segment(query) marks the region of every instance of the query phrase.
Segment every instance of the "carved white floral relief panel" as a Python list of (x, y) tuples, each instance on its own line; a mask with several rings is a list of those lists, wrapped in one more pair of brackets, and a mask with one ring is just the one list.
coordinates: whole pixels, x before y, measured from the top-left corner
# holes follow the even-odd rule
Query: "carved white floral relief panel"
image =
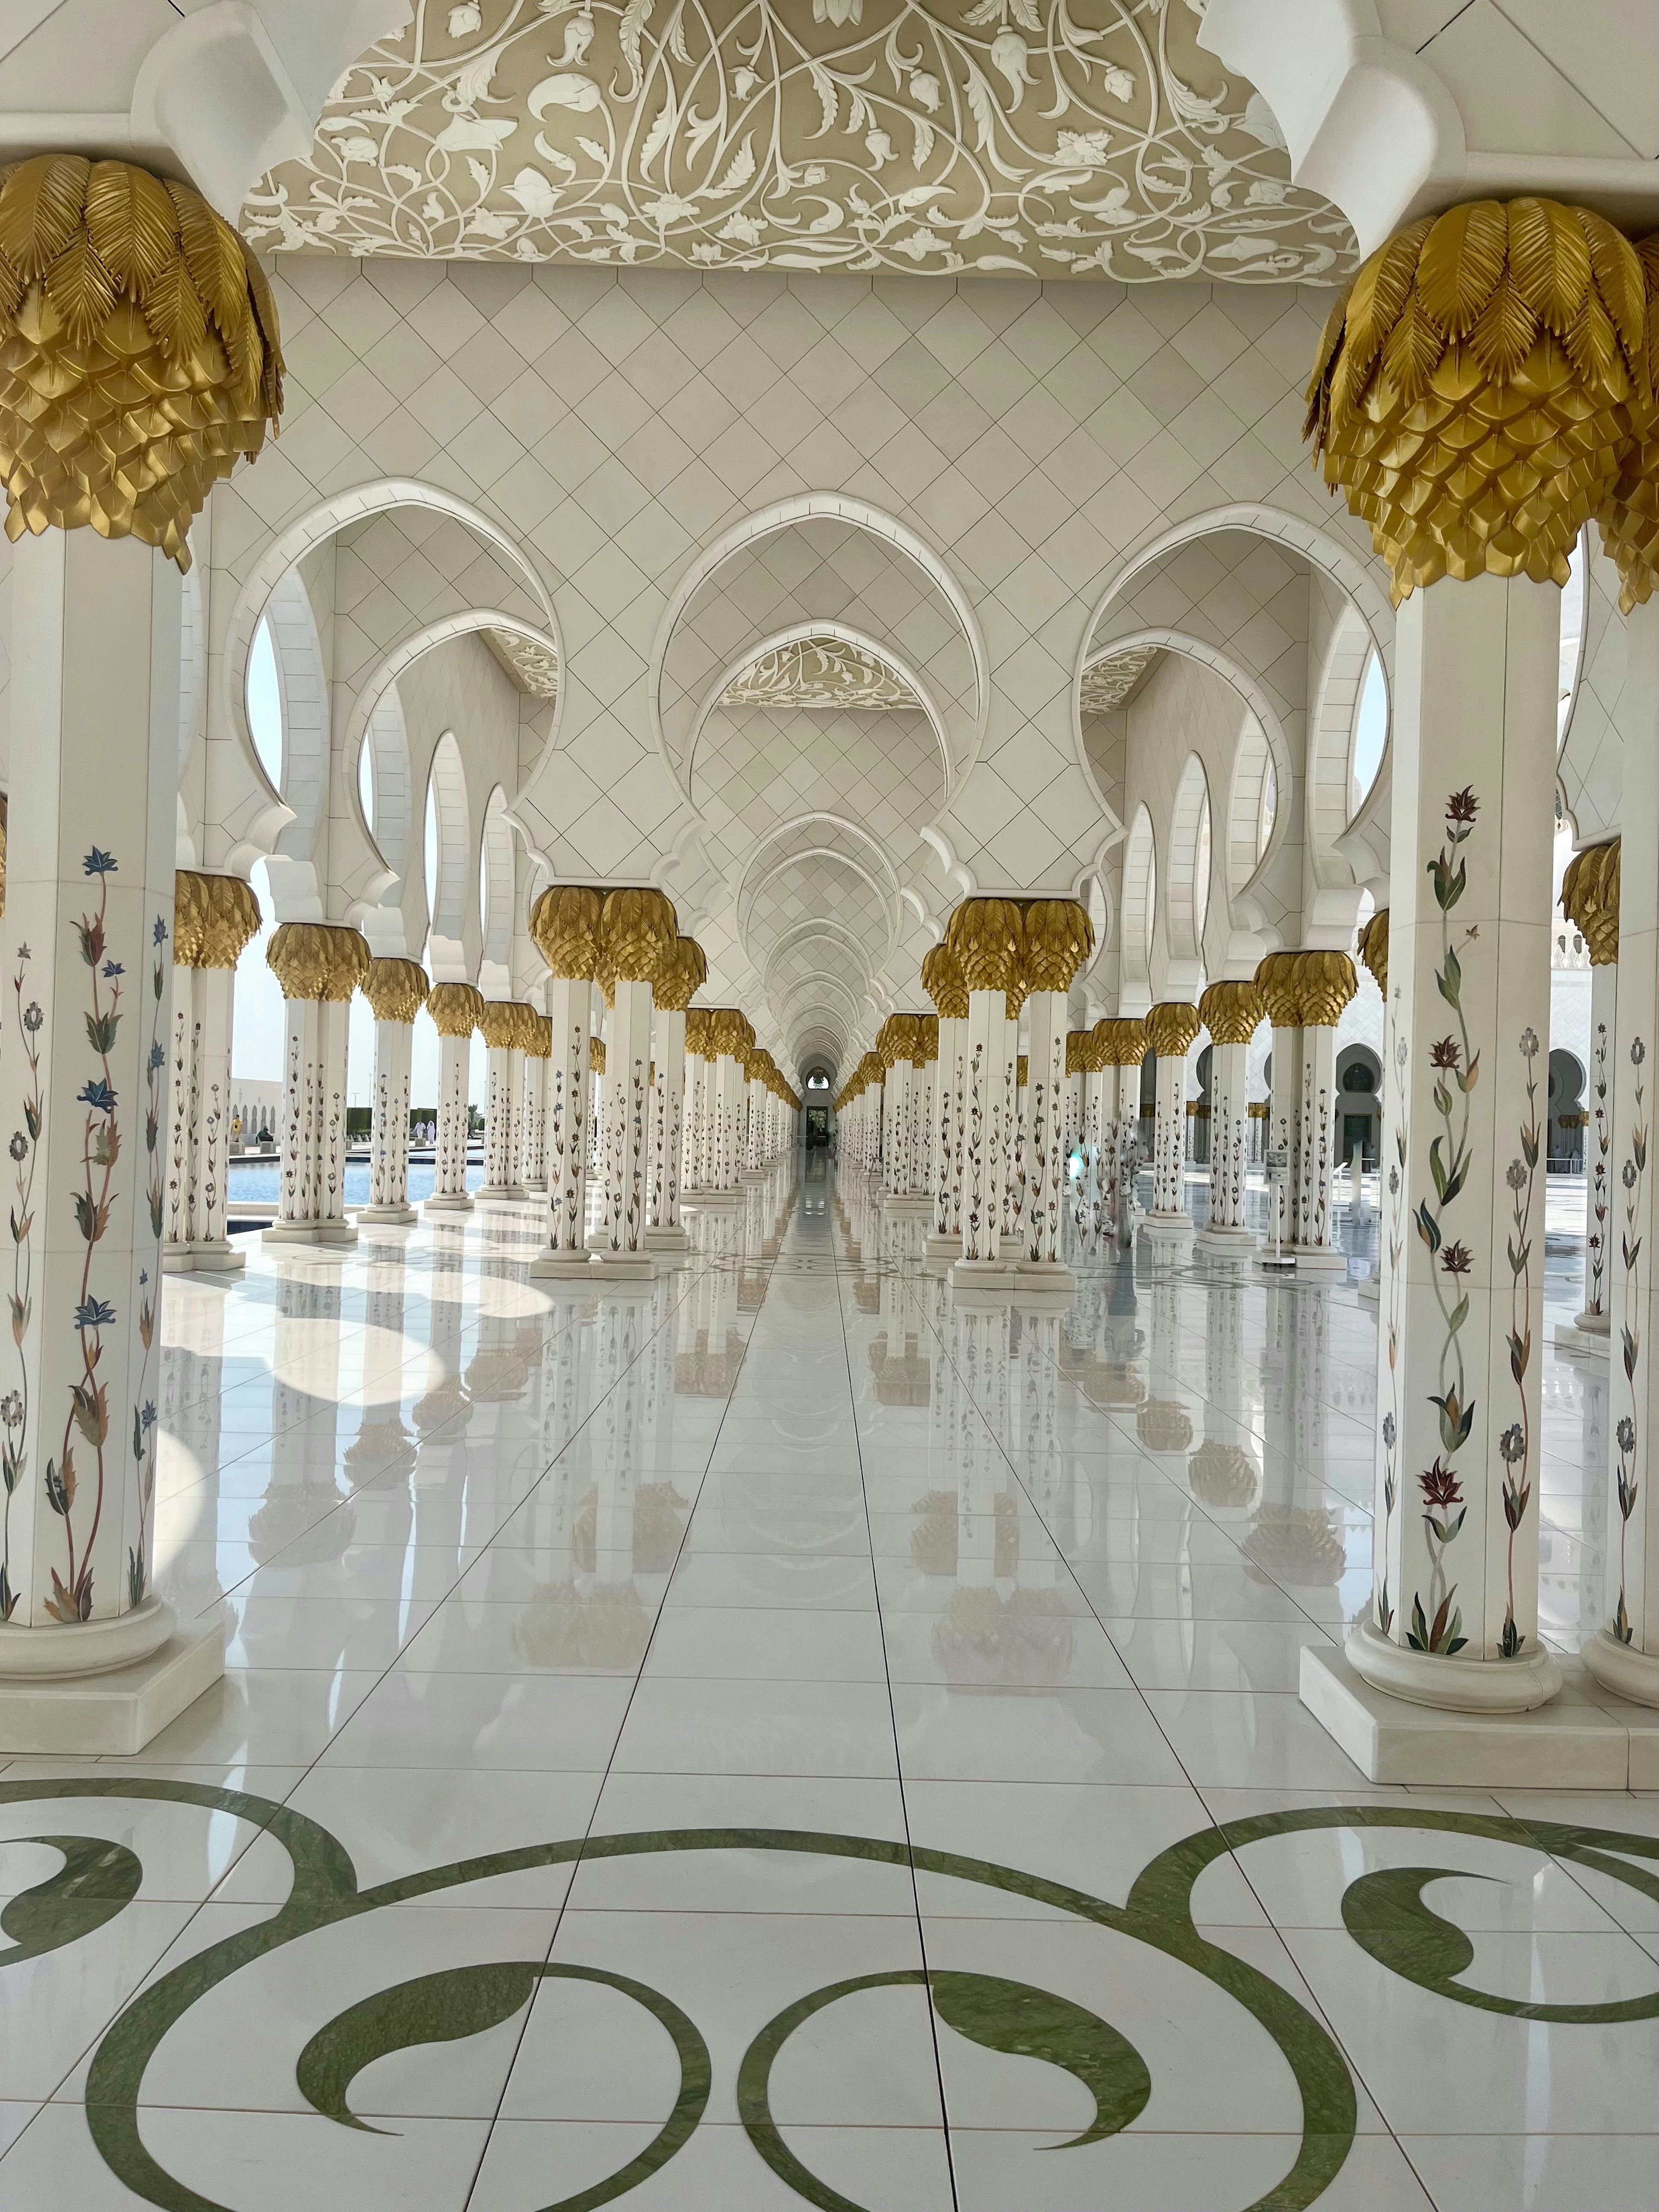
[(1342, 214), (1291, 181), (1280, 131), (1264, 100), (1196, 45), (1203, 9), (1193, 0), (416, 0), (413, 21), (347, 71), (325, 109), (310, 155), (271, 171), (246, 204), (244, 232), (268, 248), (714, 267), (1099, 275), (1131, 282), (1196, 275), (1259, 281), (1337, 281), (1353, 264), (1353, 241)]

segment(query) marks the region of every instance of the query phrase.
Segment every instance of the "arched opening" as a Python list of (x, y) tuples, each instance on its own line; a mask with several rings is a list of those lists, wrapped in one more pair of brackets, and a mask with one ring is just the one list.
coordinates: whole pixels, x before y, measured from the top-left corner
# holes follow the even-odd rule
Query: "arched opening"
[[(1188, 755), (1177, 786), (1170, 826), (1166, 919), (1170, 959), (1188, 964), (1202, 963), (1202, 930), (1207, 909), (1210, 849), (1208, 787), (1201, 763), (1195, 753)], [(1181, 981), (1183, 991), (1195, 980), (1188, 975)]]
[(1551, 1171), (1576, 1173), (1583, 1170), (1587, 1115), (1584, 1103), (1585, 1069), (1577, 1055), (1563, 1047), (1550, 1051), (1548, 1067), (1548, 1167)]
[(1381, 659), (1374, 647), (1370, 650), (1361, 678), (1352, 720), (1349, 758), (1349, 819), (1356, 817), (1374, 786), (1386, 748), (1389, 719), (1387, 683)]
[(1126, 843), (1123, 878), (1123, 937), (1120, 980), (1121, 1005), (1126, 1013), (1145, 1012), (1151, 1005), (1151, 960), (1157, 887), (1157, 866), (1155, 843), (1150, 814), (1144, 804), (1138, 808)]
[(424, 881), (428, 915), (428, 965), (435, 981), (468, 981), (464, 943), (470, 840), (464, 766), (454, 733), (446, 731), (434, 750), (428, 785), (423, 844)]
[(509, 995), (511, 988), (510, 967), (514, 910), (514, 839), (504, 793), (499, 786), (493, 790), (487, 803), (479, 854), (478, 893), (483, 951), (479, 982), (487, 998)]
[(1380, 1060), (1370, 1047), (1350, 1044), (1339, 1051), (1335, 1068), (1338, 1123), (1338, 1155), (1340, 1163), (1350, 1162), (1357, 1146), (1366, 1167), (1376, 1166), (1380, 1131), (1382, 1068)]
[(262, 618), (256, 631), (248, 664), (246, 705), (248, 724), (258, 762), (272, 787), (281, 793), (284, 786), (284, 750), (282, 699), (274, 647), (268, 621)]

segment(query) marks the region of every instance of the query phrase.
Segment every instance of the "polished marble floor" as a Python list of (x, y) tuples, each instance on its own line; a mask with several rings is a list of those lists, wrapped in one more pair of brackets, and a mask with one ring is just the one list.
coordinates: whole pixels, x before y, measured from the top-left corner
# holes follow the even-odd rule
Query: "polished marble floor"
[[(227, 1677), (134, 1761), (12, 1760), (0, 1783), (0, 2212), (153, 2204), (198, 2212), (569, 2212), (616, 2200), (689, 2212), (815, 2206), (873, 2212), (1650, 2212), (1659, 2190), (1659, 1798), (1370, 1790), (1295, 1697), (1300, 1647), (1340, 1633), (1367, 1593), (1374, 1316), (1352, 1283), (1317, 1289), (1087, 1255), (1072, 1309), (961, 1312), (856, 1187), (815, 1156), (699, 1221), (685, 1266), (651, 1285), (607, 1291), (530, 1282), (531, 1209), (483, 1208), (463, 1225), (372, 1234), (346, 1259), (254, 1251), (244, 1279), (168, 1279), (160, 1583), (184, 1613), (222, 1612), (230, 1638)], [(1570, 1646), (1597, 1587), (1603, 1383), (1552, 1352), (1546, 1376), (1545, 1625)], [(1551, 1297), (1568, 1310), (1566, 1244), (1555, 1247)]]

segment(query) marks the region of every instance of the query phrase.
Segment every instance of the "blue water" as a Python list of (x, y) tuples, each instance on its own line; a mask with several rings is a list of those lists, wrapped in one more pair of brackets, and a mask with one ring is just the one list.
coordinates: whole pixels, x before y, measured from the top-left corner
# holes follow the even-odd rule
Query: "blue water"
[[(276, 1206), (279, 1194), (279, 1169), (276, 1163), (232, 1163), (228, 1172), (228, 1210), (234, 1214), (238, 1204), (259, 1203)], [(369, 1203), (372, 1170), (366, 1163), (347, 1164), (345, 1174), (344, 1203), (349, 1208)], [(435, 1188), (435, 1169), (431, 1163), (411, 1163), (409, 1171), (409, 1200), (415, 1204), (430, 1196)], [(484, 1183), (484, 1170), (481, 1161), (468, 1164), (467, 1188), (476, 1190)]]

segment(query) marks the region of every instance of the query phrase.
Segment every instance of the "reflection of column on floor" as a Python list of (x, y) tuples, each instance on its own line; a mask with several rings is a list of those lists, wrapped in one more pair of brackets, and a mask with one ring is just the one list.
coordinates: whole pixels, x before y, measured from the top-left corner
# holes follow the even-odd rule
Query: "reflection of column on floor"
[(230, 1127), (229, 1101), (234, 970), (241, 951), (260, 927), (260, 909), (250, 887), (236, 877), (180, 871), (175, 872), (171, 1067), (171, 1110), (167, 1158), (167, 1198), (162, 1264), (168, 1269), (241, 1268), (246, 1255), (230, 1247), (226, 1232)]
[(1591, 966), (1588, 1096), (1589, 1113), (1584, 1152), (1586, 1228), (1583, 1308), (1576, 1325), (1589, 1333), (1604, 1336), (1609, 1329), (1607, 1295), (1610, 1285), (1608, 1231), (1613, 1212), (1612, 1175), (1613, 1090), (1616, 1050), (1621, 841), (1618, 838), (1575, 853), (1564, 874), (1560, 896), (1561, 909), (1577, 928), (1588, 945)]
[(575, 1559), (582, 1507), (591, 1494), (592, 1445), (591, 1422), (594, 1304), (588, 1290), (556, 1284), (548, 1293), (553, 1302), (532, 1385), (531, 1412), (538, 1426), (541, 1455), (548, 1472), (532, 1491), (524, 1508), (528, 1543), (533, 1547), (538, 1578), (528, 1599), (513, 1623), (514, 1649), (534, 1668), (569, 1668), (581, 1663), (581, 1614)]
[(912, 1537), (912, 1556), (924, 1572), (954, 1573), (955, 1586), (936, 1617), (931, 1639), (933, 1655), (951, 1680), (983, 1684), (1003, 1679), (1003, 1599), (997, 1587), (998, 1571), (1012, 1565), (999, 1559), (1000, 1523), (996, 1502), (1003, 1493), (1006, 1465), (983, 1417), (983, 1394), (994, 1394), (992, 1376), (996, 1359), (1006, 1362), (1006, 1313), (1001, 1310), (961, 1312), (945, 1324), (954, 1372), (944, 1401), (943, 1474), (938, 1489), (917, 1502), (921, 1516)]
[(595, 1439), (590, 1553), (586, 1505), (578, 1521), (579, 1561), (592, 1575), (583, 1595), (581, 1633), (584, 1663), (615, 1669), (637, 1668), (648, 1640), (651, 1620), (636, 1588), (635, 1573), (661, 1574), (672, 1562), (681, 1525), (672, 1516), (672, 1528), (652, 1526), (659, 1502), (644, 1499), (640, 1485), (641, 1352), (648, 1333), (650, 1297), (644, 1285), (601, 1299), (597, 1328)]
[(469, 1401), (462, 1371), (464, 1230), (459, 1223), (434, 1224), (428, 1293), (429, 1357), (425, 1389), (412, 1410), (417, 1433), (416, 1485), (422, 1486), (447, 1480), (454, 1429), (465, 1467), (465, 1425), (457, 1419), (465, 1413)]
[(285, 1254), (277, 1258), (276, 1297), (271, 1358), (271, 1471), (261, 1504), (248, 1522), (248, 1545), (253, 1559), (262, 1567), (280, 1559), (285, 1568), (337, 1559), (352, 1540), (355, 1510), (337, 1477), (341, 1293), (338, 1267), (325, 1259)]
[(367, 941), (355, 928), (289, 921), (276, 929), (267, 950), (267, 962), (281, 984), (285, 1003), (284, 1080), (277, 1215), (265, 1236), (274, 1243), (351, 1243), (357, 1232), (344, 1218), (349, 1001), (368, 973), (371, 957)]
[[(1041, 1522), (1051, 1531), (1056, 1529), (1061, 1510), (1059, 1422), (1060, 1313), (1052, 1304), (1020, 1310), (1018, 1435), (1017, 1462), (1024, 1487)], [(1069, 1625), (1058, 1596), (1059, 1564), (1057, 1551), (1043, 1540), (1041, 1529), (1032, 1529), (1030, 1543), (1018, 1542), (1016, 1589), (1009, 1603), (1021, 1650), (1019, 1680), (1056, 1681), (1065, 1674), (1073, 1643)], [(1021, 1520), (1031, 1508), (1015, 1492), (1017, 1539)]]
[(404, 1329), (406, 1247), (403, 1241), (369, 1243), (362, 1254), (367, 1262), (361, 1413), (356, 1436), (345, 1452), (344, 1466), (355, 1485), (396, 1467), (412, 1465), (412, 1443), (401, 1416), (401, 1401), (404, 1386), (404, 1364), (408, 1352)]
[(1138, 1439), (1175, 1482), (1180, 1483), (1186, 1473), (1186, 1457), (1193, 1444), (1193, 1425), (1180, 1375), (1182, 1285), (1179, 1279), (1165, 1275), (1153, 1279), (1147, 1290), (1150, 1326), (1146, 1397), (1136, 1407), (1136, 1425)]
[(223, 1352), (225, 1304), (218, 1290), (169, 1290), (167, 1355), (158, 1364), (158, 1407), (155, 1496), (158, 1516), (164, 1520), (176, 1514), (183, 1535), (178, 1544), (157, 1537), (154, 1577), (179, 1619), (194, 1620), (222, 1594), (214, 1540), (220, 1490), (220, 1443), (222, 1400), (228, 1383)]
[(1328, 1297), (1317, 1290), (1270, 1283), (1267, 1291), (1268, 1322), (1264, 1413), (1267, 1449), (1260, 1505), (1243, 1549), (1253, 1567), (1267, 1582), (1295, 1589), (1333, 1589), (1341, 1582), (1346, 1565), (1341, 1510), (1323, 1503), (1328, 1407)]
[(471, 1212), (473, 1202), (466, 1186), (470, 1114), (469, 1085), (471, 1038), (484, 1012), (483, 997), (471, 984), (441, 981), (432, 988), (426, 1007), (439, 1034), (439, 1092), (433, 1193), (424, 1204), (428, 1213)]
[(412, 1024), (426, 1001), (429, 987), (424, 969), (416, 963), (399, 958), (372, 959), (362, 988), (375, 1018), (375, 1056), (370, 1140), (371, 1170), (369, 1204), (357, 1213), (359, 1223), (414, 1221), (417, 1217), (408, 1201)]
[(1244, 1285), (1237, 1279), (1219, 1272), (1206, 1283), (1206, 1434), (1188, 1461), (1188, 1482), (1195, 1498), (1212, 1510), (1242, 1513), (1255, 1504), (1260, 1477), (1247, 1411), (1244, 1354)]

